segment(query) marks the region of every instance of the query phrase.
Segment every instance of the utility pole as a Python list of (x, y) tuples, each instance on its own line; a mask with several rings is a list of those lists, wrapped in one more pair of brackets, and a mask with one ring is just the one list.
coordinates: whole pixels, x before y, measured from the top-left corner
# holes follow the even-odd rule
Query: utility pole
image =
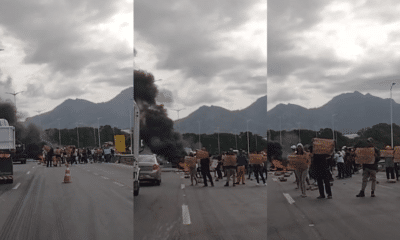
[(99, 144), (99, 148), (101, 148), (100, 136), (99, 123), (99, 119), (103, 118), (101, 117), (99, 117), (97, 118), (98, 122), (98, 132)]
[(237, 151), (238, 149), (237, 140), (237, 136), (236, 132), (237, 134), (237, 129), (234, 129), (235, 133), (236, 149)]
[(220, 145), (219, 132), (219, 127), (217, 127), (218, 131), (218, 144), (219, 156), (220, 154)]
[(59, 127), (59, 145), (61, 148), (61, 141), (60, 128), (60, 122), (61, 118), (60, 118), (58, 119), (57, 119), (59, 124), (58, 129)]
[(249, 153), (249, 133), (248, 126), (248, 122), (252, 120), (250, 119), (248, 119), (247, 122), (247, 139), (248, 151), (248, 155)]
[(200, 135), (200, 121), (196, 121), (198, 122), (199, 130), (199, 149), (201, 149), (201, 143), (200, 140), (201, 142)]
[(392, 87), (397, 83), (392, 83), (390, 90), (390, 100), (391, 116), (391, 146), (393, 150), (393, 122), (392, 117), (393, 119), (392, 114)]

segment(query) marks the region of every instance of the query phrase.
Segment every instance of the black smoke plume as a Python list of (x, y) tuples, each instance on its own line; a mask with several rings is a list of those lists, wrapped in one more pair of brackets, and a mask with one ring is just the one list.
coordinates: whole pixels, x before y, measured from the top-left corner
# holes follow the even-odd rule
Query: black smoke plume
[(134, 70), (134, 98), (139, 107), (141, 116), (140, 132), (140, 136), (153, 153), (163, 156), (168, 160), (175, 163), (180, 158), (185, 155), (185, 153), (181, 139), (181, 135), (173, 130), (173, 121), (169, 118), (166, 111), (162, 105), (156, 105), (156, 99), (158, 92), (156, 85), (154, 83), (154, 76), (150, 73), (140, 70)]
[(24, 144), (27, 150), (28, 157), (35, 158), (40, 151), (41, 146), (42, 142), (41, 143), (40, 137), (41, 133), (39, 129), (36, 125), (31, 124), (26, 127), (20, 122), (18, 122), (18, 118), (16, 112), (15, 106), (13, 104), (6, 102), (2, 102), (0, 99), (0, 119), (6, 119), (10, 126), (14, 126), (15, 128), (16, 142)]

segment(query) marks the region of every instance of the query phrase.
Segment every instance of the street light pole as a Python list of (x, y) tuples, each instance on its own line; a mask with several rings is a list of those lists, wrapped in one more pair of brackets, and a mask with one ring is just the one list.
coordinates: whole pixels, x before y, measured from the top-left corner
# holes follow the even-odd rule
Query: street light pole
[(201, 149), (200, 135), (200, 121), (196, 121), (198, 122), (199, 130), (199, 149)]
[(237, 134), (237, 129), (233, 129), (235, 130), (235, 136), (236, 146), (236, 150), (238, 150), (237, 141), (237, 136), (236, 132)]
[(99, 125), (99, 119), (103, 118), (101, 117), (99, 117), (97, 118), (98, 122), (98, 132), (99, 144), (99, 148), (101, 148), (100, 136)]
[(337, 114), (333, 114), (332, 117), (332, 123), (333, 129), (332, 127), (333, 135), (333, 140), (336, 141), (335, 138), (334, 125), (334, 116), (338, 115)]
[(300, 122), (298, 122), (299, 134), (299, 143), (301, 143), (300, 129)]
[(219, 156), (220, 154), (220, 145), (219, 132), (219, 126), (218, 129), (218, 142)]
[[(170, 110), (177, 111), (178, 116), (178, 120), (176, 121), (179, 121), (179, 113), (180, 111), (186, 109), (184, 108), (180, 109), (172, 109)], [(179, 133), (179, 130), (178, 131)]]
[(249, 133), (248, 126), (248, 122), (252, 120), (250, 119), (248, 119), (247, 122), (247, 141), (248, 145), (247, 143), (248, 147), (248, 155), (249, 153)]
[(280, 118), (280, 144), (282, 147), (282, 142), (281, 131), (282, 129), (281, 125), (281, 121), (282, 117), (278, 117)]
[(392, 88), (395, 84), (396, 83), (392, 83), (390, 90), (390, 100), (391, 116), (391, 146), (393, 150), (393, 128), (392, 113)]
[(61, 118), (59, 118), (58, 120), (57, 118), (59, 125), (59, 145), (61, 148), (61, 141), (60, 128), (60, 122)]
[(16, 99), (16, 95), (25, 91), (15, 92), (14, 90), (14, 93), (8, 93), (7, 91), (7, 95), (8, 94), (14, 95), (14, 100), (15, 108), (17, 109)]
[(77, 129), (77, 136), (78, 148), (79, 150), (79, 134), (78, 127), (78, 123), (76, 123)]

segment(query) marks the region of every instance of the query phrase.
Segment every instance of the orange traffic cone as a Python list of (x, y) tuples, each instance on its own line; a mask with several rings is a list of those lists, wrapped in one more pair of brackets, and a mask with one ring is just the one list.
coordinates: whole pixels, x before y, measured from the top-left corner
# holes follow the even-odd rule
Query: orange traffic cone
[(68, 166), (65, 172), (64, 183), (71, 183), (71, 179), (69, 167)]

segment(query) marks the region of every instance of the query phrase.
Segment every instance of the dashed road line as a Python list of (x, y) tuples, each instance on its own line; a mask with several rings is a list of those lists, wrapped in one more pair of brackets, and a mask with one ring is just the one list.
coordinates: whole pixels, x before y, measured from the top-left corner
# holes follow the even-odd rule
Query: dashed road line
[(17, 183), (17, 185), (13, 188), (14, 190), (18, 189), (18, 188), (21, 184), (22, 183)]
[(185, 184), (181, 184), (181, 189), (184, 189), (185, 188)]
[(182, 214), (183, 224), (186, 225), (190, 225), (191, 223), (189, 210), (187, 205), (183, 204), (182, 207)]
[(289, 196), (291, 195), (287, 193), (283, 193), (283, 194), (289, 203), (289, 204), (293, 204), (295, 202), (291, 196)]
[(30, 171), (28, 171), (27, 174), (30, 174)]
[(102, 176), (103, 179), (109, 179), (109, 178)]
[(121, 186), (125, 186), (123, 184), (116, 182), (114, 182), (115, 184)]

